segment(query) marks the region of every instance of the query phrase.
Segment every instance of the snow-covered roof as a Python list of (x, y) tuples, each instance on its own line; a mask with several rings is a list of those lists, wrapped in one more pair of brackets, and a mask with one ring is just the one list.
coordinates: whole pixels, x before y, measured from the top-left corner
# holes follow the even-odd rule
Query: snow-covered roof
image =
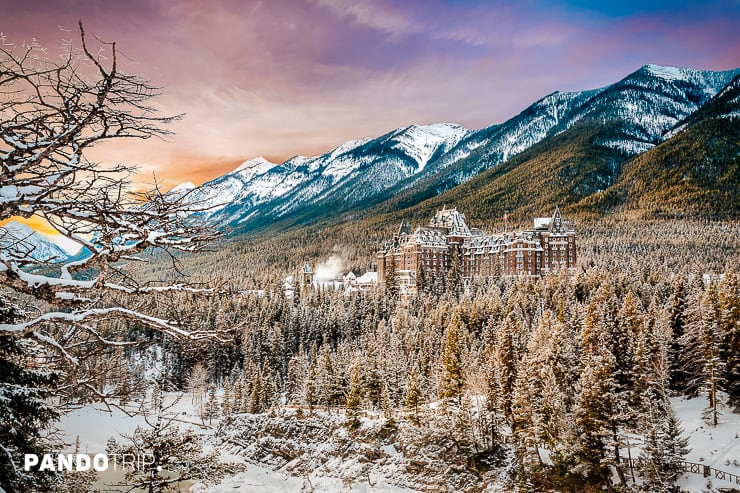
[(456, 208), (448, 209), (444, 208), (440, 211), (438, 211), (430, 221), (429, 226), (434, 227), (443, 227), (449, 229), (449, 234), (454, 235), (468, 236), (472, 234), (466, 224), (466, 218), (464, 214), (459, 212)]
[(366, 272), (361, 276), (357, 278), (357, 283), (361, 284), (370, 283), (376, 283), (377, 281), (378, 276), (377, 272)]

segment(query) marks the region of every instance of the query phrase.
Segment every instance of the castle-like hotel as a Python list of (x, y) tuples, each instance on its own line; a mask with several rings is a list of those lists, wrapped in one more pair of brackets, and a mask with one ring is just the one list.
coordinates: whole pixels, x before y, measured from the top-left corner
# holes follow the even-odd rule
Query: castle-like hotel
[(388, 283), (389, 275), (393, 277), (402, 294), (414, 294), (421, 286), (452, 275), (459, 275), (462, 283), (467, 286), (473, 278), (500, 276), (527, 276), (538, 277), (549, 273), (566, 270), (572, 272), (576, 264), (576, 234), (571, 223), (563, 218), (557, 206), (552, 217), (535, 218), (533, 230), (486, 235), (480, 229), (468, 228), (465, 215), (453, 208), (438, 211), (426, 227), (421, 226), (412, 232), (407, 222), (403, 221), (394, 237), (377, 253), (378, 283)]

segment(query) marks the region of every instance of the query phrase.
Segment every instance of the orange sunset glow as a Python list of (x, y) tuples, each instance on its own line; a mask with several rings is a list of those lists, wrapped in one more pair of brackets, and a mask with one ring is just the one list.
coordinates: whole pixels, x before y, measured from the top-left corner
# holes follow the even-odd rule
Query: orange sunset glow
[(40, 233), (51, 236), (55, 236), (59, 234), (46, 220), (38, 216), (34, 215), (28, 218), (18, 217), (13, 217), (6, 219), (0, 221), (0, 227), (12, 221), (27, 225)]

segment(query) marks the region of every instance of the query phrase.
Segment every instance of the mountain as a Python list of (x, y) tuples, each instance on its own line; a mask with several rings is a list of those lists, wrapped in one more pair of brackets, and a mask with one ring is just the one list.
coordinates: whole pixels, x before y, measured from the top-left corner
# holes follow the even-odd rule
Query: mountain
[(208, 215), (222, 224), (237, 226), (253, 218), (268, 221), (299, 211), (310, 204), (316, 204), (330, 197), (342, 197), (348, 205), (357, 205), (368, 199), (380, 194), (406, 177), (419, 173), (431, 161), (444, 154), (461, 140), (469, 131), (457, 125), (437, 124), (426, 126), (413, 125), (395, 130), (375, 139), (350, 141), (325, 154), (310, 158), (297, 156), (279, 165), (273, 165), (261, 159), (249, 161), (231, 172), (210, 182), (191, 192), (190, 198), (202, 208), (208, 208)]
[[(259, 157), (189, 193), (192, 200), (209, 209), (205, 214), (219, 224), (247, 231), (277, 223), (283, 228), (347, 214), (363, 215), (367, 209), (377, 206), (381, 212), (408, 207), (438, 195), (504, 163), (511, 163), (494, 174), (501, 175), (524, 162), (536, 168), (526, 166), (515, 174), (533, 176), (539, 167), (548, 166), (530, 152), (525, 159), (519, 156), (549, 139), (562, 139), (555, 142), (578, 141), (578, 165), (555, 159), (563, 165), (556, 176), (572, 185), (576, 201), (614, 185), (624, 162), (653, 149), (674, 135), (678, 126), (719, 94), (740, 73), (740, 69), (718, 72), (646, 65), (614, 84), (599, 89), (577, 92), (555, 92), (539, 100), (506, 122), (475, 131), (451, 124), (413, 125), (395, 130), (377, 138), (348, 142), (321, 156), (311, 157), (296, 156), (277, 166)], [(581, 179), (579, 174), (591, 168), (600, 170), (595, 175)], [(594, 151), (601, 156), (595, 161), (587, 164)], [(545, 145), (552, 152), (554, 143)]]
[(37, 232), (27, 225), (15, 221), (11, 221), (0, 227), (0, 247), (4, 250), (18, 255), (29, 256), (35, 260), (52, 262), (57, 260), (61, 261), (66, 259), (70, 256), (69, 252), (56, 244), (44, 235)]
[(398, 206), (410, 206), (467, 181), (481, 172), (505, 161), (544, 139), (557, 135), (583, 121), (599, 124), (619, 123), (621, 127), (620, 137), (604, 138), (603, 145), (623, 153), (623, 160), (651, 149), (662, 142), (666, 136), (678, 123), (704, 105), (723, 89), (739, 73), (740, 69), (718, 72), (646, 65), (615, 84), (596, 90), (566, 93), (558, 92), (546, 96), (503, 124), (489, 127), (472, 133), (429, 171), (429, 175), (412, 183), (402, 184), (396, 194)]
[(638, 212), (642, 215), (658, 217), (679, 217), (688, 216), (710, 218), (740, 218), (740, 75), (714, 99), (687, 118), (670, 133), (671, 138), (653, 149), (636, 157), (625, 164), (617, 182), (599, 200), (619, 204), (620, 209)]
[(556, 204), (564, 205), (568, 214), (592, 215), (620, 211), (643, 217), (666, 218), (682, 217), (707, 218), (740, 218), (740, 79), (739, 75), (701, 107), (663, 133), (663, 141), (640, 154), (632, 155), (616, 142), (629, 142), (635, 134), (635, 126), (631, 121), (583, 119), (561, 133), (545, 139), (510, 159), (439, 195), (408, 205), (408, 197), (401, 194), (367, 211), (367, 228), (377, 229), (406, 217), (413, 222), (423, 221), (436, 210), (447, 204), (453, 204), (479, 223), (491, 226), (508, 208), (512, 221), (520, 221), (549, 210)]

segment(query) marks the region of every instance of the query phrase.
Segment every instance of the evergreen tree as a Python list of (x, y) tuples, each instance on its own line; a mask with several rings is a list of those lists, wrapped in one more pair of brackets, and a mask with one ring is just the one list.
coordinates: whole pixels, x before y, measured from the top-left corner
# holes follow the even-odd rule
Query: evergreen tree
[[(519, 469), (518, 473), (528, 475), (532, 473), (532, 468), (536, 465), (542, 465), (542, 460), (539, 455), (537, 433), (533, 408), (535, 398), (533, 391), (534, 382), (529, 380), (531, 375), (533, 381), (536, 377), (527, 370), (537, 371), (528, 367), (525, 363), (517, 375), (514, 392), (512, 410), (512, 432), (516, 441), (515, 452)], [(536, 464), (532, 460), (537, 457)]]
[(680, 351), (678, 357), (678, 364), (684, 381), (680, 384), (686, 396), (693, 397), (698, 395), (704, 383), (704, 366), (705, 358), (703, 336), (703, 327), (705, 318), (702, 301), (704, 290), (702, 279), (700, 275), (695, 275), (690, 287), (684, 316), (685, 322), (685, 331), (679, 340)]
[(721, 336), (719, 327), (720, 319), (717, 303), (717, 292), (715, 284), (711, 283), (701, 301), (701, 327), (702, 349), (702, 379), (701, 390), (707, 393), (709, 403), (704, 414), (706, 420), (713, 426), (717, 426), (719, 413), (718, 402), (718, 392), (722, 377), (724, 373), (723, 362), (720, 357)]
[(682, 347), (680, 342), (685, 332), (685, 315), (687, 299), (686, 277), (681, 274), (676, 280), (673, 285), (673, 290), (669, 301), (670, 317), (671, 342), (670, 351), (670, 381), (671, 389), (680, 392), (684, 392), (686, 377), (683, 368), (681, 356), (682, 351)]
[(644, 319), (644, 314), (638, 298), (633, 291), (629, 290), (625, 296), (618, 314), (616, 329), (610, 333), (610, 349), (615, 358), (617, 366), (617, 380), (620, 386), (620, 392), (628, 393), (634, 382), (634, 369), (636, 365), (634, 343), (643, 329)]
[[(59, 417), (58, 411), (48, 402), (55, 378), (54, 374), (34, 369), (32, 360), (26, 355), (34, 354), (30, 347), (31, 341), (12, 337), (0, 337), (0, 489), (10, 492), (52, 491), (54, 485), (58, 479), (54, 473), (32, 470), (27, 472), (23, 470), (24, 457), (25, 453), (41, 455), (55, 448), (50, 439), (51, 426)], [(17, 318), (17, 309), (0, 296), (0, 323), (11, 323)]]
[(211, 425), (213, 420), (219, 418), (219, 404), (216, 392), (216, 386), (213, 384), (209, 384), (207, 392), (207, 398), (203, 416), (203, 420), (208, 420), (208, 423)]
[(409, 420), (418, 425), (420, 423), (419, 414), (419, 406), (422, 402), (423, 397), (421, 383), (421, 377), (418, 369), (418, 365), (414, 365), (411, 372), (407, 378), (405, 403), (405, 407)]
[(361, 423), (360, 418), (362, 407), (363, 392), (359, 364), (356, 360), (352, 366), (350, 371), (349, 388), (346, 400), (346, 417), (345, 426), (352, 430), (358, 429)]
[(519, 351), (517, 345), (518, 334), (523, 330), (520, 322), (516, 315), (509, 314), (497, 332), (495, 338), (496, 349), (495, 356), (495, 371), (496, 375), (495, 379), (500, 387), (500, 391), (499, 395), (502, 409), (506, 418), (511, 422), (512, 418), (512, 400), (514, 393), (516, 377), (518, 372), (519, 360)]
[(447, 326), (443, 335), (440, 360), (442, 373), (441, 374), (439, 397), (442, 399), (455, 399), (460, 405), (460, 400), (462, 396), (465, 383), (463, 363), (463, 326), (455, 314)]
[(237, 376), (233, 381), (234, 381), (232, 395), (233, 393), (231, 409), (231, 413), (237, 414), (241, 413), (245, 411), (242, 407), (244, 399), (244, 387), (243, 382), (241, 377)]
[(673, 486), (681, 473), (684, 458), (689, 451), (687, 447), (689, 441), (682, 436), (683, 431), (663, 387), (663, 383), (659, 380), (646, 391), (645, 401), (645, 408), (641, 418), (641, 432), (645, 438), (640, 458), (640, 471), (644, 480), (643, 489), (650, 492), (668, 493), (673, 491)]
[(328, 345), (323, 345), (319, 353), (317, 368), (317, 395), (319, 399), (326, 407), (328, 412), (330, 407), (338, 404), (344, 400), (344, 390), (343, 379), (336, 366), (331, 349)]
[(376, 337), (371, 337), (366, 344), (367, 348), (366, 353), (367, 355), (364, 362), (362, 375), (364, 395), (371, 405), (376, 409), (380, 407), (382, 396), (382, 389), (384, 381), (383, 375), (383, 371), (381, 366), (384, 352), (389, 348), (382, 348)]
[(485, 413), (481, 412), (487, 422), (488, 450), (500, 449), (503, 441), (503, 429), (505, 422), (505, 418), (501, 406), (501, 387), (499, 383), (494, 347), (489, 346), (486, 350), (485, 354), (484, 367), (485, 399)]
[(604, 486), (611, 485), (609, 466), (613, 461), (608, 458), (608, 449), (614, 435), (617, 382), (614, 377), (615, 360), (612, 354), (604, 349), (595, 348), (585, 355), (584, 367), (581, 376), (581, 386), (575, 414), (578, 437), (576, 452), (578, 459), (577, 470), (587, 482)]
[(385, 421), (384, 428), (395, 429), (397, 425), (395, 418), (394, 407), (393, 402), (391, 401), (389, 389), (387, 382), (383, 385), (381, 405)]
[(730, 404), (740, 408), (740, 281), (736, 263), (730, 263), (724, 274), (719, 290), (719, 303), (721, 322), (721, 333), (722, 339), (721, 343), (720, 354), (724, 367), (724, 380)]
[(223, 384), (223, 391), (221, 408), (221, 412), (224, 418), (228, 418), (231, 416), (232, 412), (231, 383), (229, 377), (225, 377)]
[(306, 354), (301, 346), (297, 353), (290, 358), (286, 383), (287, 402), (291, 404), (299, 404), (306, 401), (303, 390), (306, 384), (308, 369), (306, 362)]
[(260, 413), (264, 411), (263, 384), (263, 380), (261, 372), (258, 371), (254, 373), (252, 378), (248, 412), (254, 414)]
[(310, 365), (308, 370), (308, 374), (305, 382), (304, 389), (304, 400), (309, 408), (309, 412), (313, 412), (313, 407), (317, 401), (317, 393), (315, 373), (314, 366)]

